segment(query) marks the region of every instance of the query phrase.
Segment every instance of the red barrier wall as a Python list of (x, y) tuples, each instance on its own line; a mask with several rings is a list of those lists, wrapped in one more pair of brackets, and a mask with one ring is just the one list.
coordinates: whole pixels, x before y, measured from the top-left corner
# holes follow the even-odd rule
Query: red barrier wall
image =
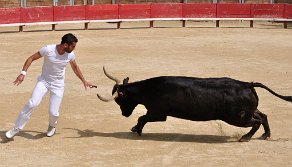
[(54, 21), (72, 21), (81, 20), (85, 20), (85, 5), (80, 5), (82, 6), (55, 6), (54, 9)]
[(120, 4), (119, 7), (119, 18), (122, 19), (139, 19), (150, 18), (151, 9), (151, 5), (149, 4)]
[(216, 18), (216, 4), (184, 4), (183, 7), (183, 17), (186, 18)]
[(99, 5), (87, 5), (86, 8), (86, 20), (99, 20), (114, 19), (118, 19), (118, 7), (120, 7), (116, 4), (103, 4)]
[(177, 4), (178, 3), (174, 4), (151, 4), (151, 18), (182, 18), (182, 4)]
[(285, 5), (283, 4), (252, 4), (253, 7), (252, 8), (251, 17), (256, 18), (283, 18), (284, 16), (284, 11)]
[(217, 4), (217, 18), (251, 18), (251, 4)]
[(20, 23), (20, 8), (0, 8), (0, 24), (7, 24), (16, 23)]
[(65, 21), (88, 20), (126, 19), (133, 19), (156, 18), (285, 18), (292, 19), (292, 5), (284, 4), (195, 4), (197, 3), (191, 4), (174, 3), (172, 4), (107, 4), (92, 5), (70, 6), (57, 6), (43, 7), (21, 8), (0, 8), (0, 24), (25, 23), (42, 22)]
[(285, 8), (285, 13), (284, 18), (291, 19), (292, 19), (292, 5), (286, 5)]
[(21, 22), (24, 23), (41, 22), (52, 22), (54, 21), (54, 17), (53, 13), (54, 11), (53, 7), (33, 7), (31, 8), (21, 8)]

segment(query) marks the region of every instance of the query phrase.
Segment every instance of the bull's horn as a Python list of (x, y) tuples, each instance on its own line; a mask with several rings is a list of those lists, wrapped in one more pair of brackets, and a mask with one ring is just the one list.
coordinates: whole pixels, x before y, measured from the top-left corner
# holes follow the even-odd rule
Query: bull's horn
[(112, 76), (107, 73), (104, 66), (103, 65), (103, 70), (105, 75), (110, 79), (116, 82), (116, 84), (120, 84), (121, 83), (120, 80), (119, 80), (115, 77)]
[(118, 93), (116, 91), (111, 97), (107, 98), (103, 97), (98, 94), (97, 95), (97, 96), (101, 101), (108, 102), (113, 100), (118, 97)]

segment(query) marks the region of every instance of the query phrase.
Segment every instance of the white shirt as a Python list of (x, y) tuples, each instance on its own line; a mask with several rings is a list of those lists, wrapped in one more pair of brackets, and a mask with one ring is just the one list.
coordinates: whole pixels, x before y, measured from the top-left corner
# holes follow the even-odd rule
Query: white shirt
[(57, 87), (62, 88), (64, 87), (65, 71), (67, 63), (75, 59), (75, 55), (74, 52), (68, 53), (66, 52), (62, 55), (59, 54), (56, 48), (56, 44), (51, 44), (53, 45), (48, 45), (41, 48), (40, 51), (40, 55), (44, 57), (44, 62), (42, 67), (42, 71), (41, 75), (39, 79), (44, 80), (49, 84)]

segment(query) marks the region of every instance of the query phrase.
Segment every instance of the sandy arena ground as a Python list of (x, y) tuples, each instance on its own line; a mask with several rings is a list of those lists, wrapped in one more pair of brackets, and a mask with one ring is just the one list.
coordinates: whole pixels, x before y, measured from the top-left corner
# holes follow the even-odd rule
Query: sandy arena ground
[[(292, 95), (292, 28), (284, 29), (282, 24), (270, 23), (255, 23), (255, 28), (248, 28), (249, 23), (234, 22), (222, 23), (222, 28), (215, 28), (215, 23), (187, 23), (188, 28), (181, 28), (179, 22), (158, 22), (154, 24), (161, 28), (143, 28), (150, 23), (122, 23), (122, 29), (114, 29), (115, 24), (98, 23), (89, 25), (90, 30), (81, 30), (84, 24), (66, 24), (57, 26), (57, 31), (50, 31), (50, 26), (29, 26), (24, 28), (25, 32), (17, 33), (18, 27), (0, 27), (0, 94), (0, 166), (103, 166), (107, 167), (116, 166), (154, 167), (167, 166), (255, 166), (259, 167), (270, 166), (292, 166), (292, 103), (286, 102), (259, 88), (257, 90), (260, 99), (259, 110), (268, 115), (272, 136), (271, 140), (261, 140), (257, 139), (263, 132), (262, 126), (250, 142), (242, 143), (236, 141), (243, 135), (248, 132), (251, 128), (240, 128), (229, 125), (221, 121), (195, 122), (169, 117), (166, 122), (147, 123), (141, 137), (130, 132), (130, 128), (135, 125), (138, 118), (146, 112), (144, 107), (139, 105), (128, 119), (123, 117), (118, 106), (115, 102), (106, 103), (99, 101), (96, 97), (97, 92), (109, 96), (114, 83), (103, 75), (102, 66), (106, 66), (109, 73), (122, 79), (129, 76), (131, 81), (136, 81), (162, 75), (177, 75), (201, 77), (220, 77), (225, 76), (246, 81), (262, 82), (277, 92), (284, 95)], [(30, 68), (24, 82), (18, 87), (12, 83), (18, 75), (26, 58), (34, 53), (45, 44), (59, 43), (62, 35), (69, 32), (75, 33), (79, 40), (76, 51), (77, 61), (86, 79), (96, 84), (98, 88), (85, 91), (81, 82), (74, 74), (70, 66), (67, 67), (65, 93), (60, 111), (60, 117), (56, 135), (49, 139), (45, 134), (48, 124), (48, 95), (45, 96), (42, 102), (37, 108), (23, 131), (11, 141), (6, 140), (4, 135), (7, 130), (12, 127), (18, 114), (30, 96), (36, 80), (41, 70), (42, 60), (34, 62)]]

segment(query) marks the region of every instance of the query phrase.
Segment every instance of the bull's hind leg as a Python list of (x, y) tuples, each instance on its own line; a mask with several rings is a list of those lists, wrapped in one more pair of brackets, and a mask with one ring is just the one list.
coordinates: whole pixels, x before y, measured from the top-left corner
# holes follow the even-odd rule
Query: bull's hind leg
[(252, 117), (254, 118), (251, 118), (250, 122), (244, 125), (244, 127), (249, 127), (251, 126), (252, 128), (247, 134), (243, 135), (239, 141), (242, 142), (246, 142), (250, 140), (251, 138), (259, 128), (262, 123), (263, 122), (259, 119)]
[(137, 132), (139, 136), (141, 136), (143, 127), (144, 127), (147, 122), (165, 121), (166, 121), (167, 116), (165, 115), (154, 115), (147, 113), (147, 114), (140, 117), (139, 117), (137, 125), (136, 125), (130, 130), (133, 132)]
[(266, 139), (271, 136), (270, 130), (267, 117), (266, 115), (262, 113), (257, 109), (256, 110), (254, 113), (252, 119), (251, 117), (251, 121), (246, 124), (244, 124), (245, 127), (252, 126), (252, 129), (246, 135), (242, 136), (242, 138), (238, 141), (249, 141), (251, 138), (259, 128), (262, 123), (263, 126), (265, 131), (263, 135), (262, 134), (261, 139)]
[(264, 131), (265, 131), (260, 138), (265, 140), (266, 139), (270, 137), (271, 135), (271, 134), (268, 122), (267, 115), (264, 114), (257, 109), (255, 113), (254, 112), (254, 116), (261, 119), (263, 127), (264, 127)]

